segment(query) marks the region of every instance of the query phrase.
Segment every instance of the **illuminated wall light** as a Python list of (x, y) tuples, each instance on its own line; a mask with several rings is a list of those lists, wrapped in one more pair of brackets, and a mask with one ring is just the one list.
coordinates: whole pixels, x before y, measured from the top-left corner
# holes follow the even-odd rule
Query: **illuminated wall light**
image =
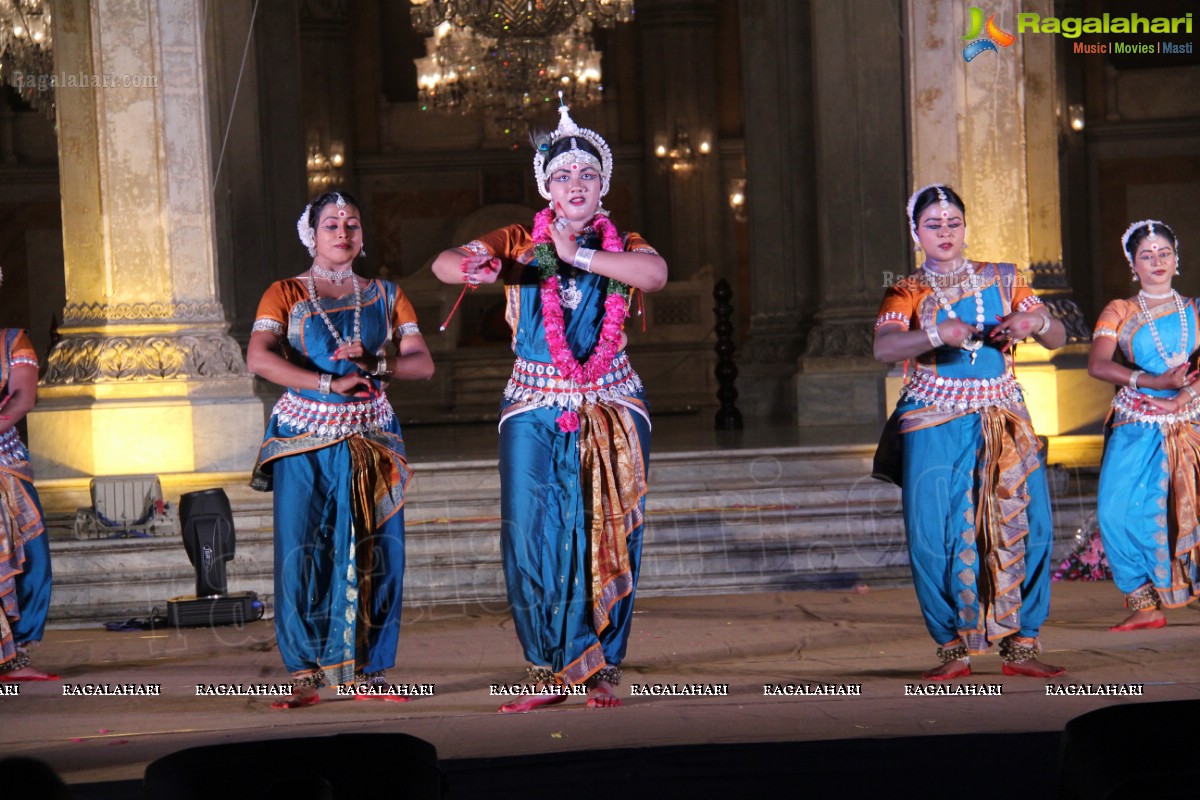
[(745, 222), (747, 218), (746, 213), (746, 197), (745, 193), (746, 183), (746, 178), (735, 178), (730, 180), (728, 200), (734, 219), (739, 222)]
[(1068, 107), (1068, 117), (1070, 128), (1076, 132), (1081, 132), (1085, 129), (1086, 123), (1085, 107), (1081, 104), (1070, 104)]
[[(655, 154), (664, 168), (668, 167), (673, 171), (679, 173), (686, 173), (691, 171), (695, 165), (697, 155), (702, 157), (710, 154), (712, 150), (712, 144), (708, 136), (702, 136), (698, 144), (694, 149), (691, 144), (689, 132), (682, 130), (677, 130), (673, 137), (662, 136), (655, 148)], [(668, 147), (667, 141), (671, 142)]]

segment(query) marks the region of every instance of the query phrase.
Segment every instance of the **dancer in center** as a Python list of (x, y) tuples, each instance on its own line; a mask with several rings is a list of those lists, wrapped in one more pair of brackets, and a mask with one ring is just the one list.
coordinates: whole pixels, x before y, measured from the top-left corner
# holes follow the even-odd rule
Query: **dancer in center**
[(500, 462), (502, 494), (502, 558), (515, 626), (535, 683), (547, 691), (501, 706), (500, 712), (526, 711), (566, 699), (560, 687), (586, 684), (589, 708), (621, 705), (615, 693), (628, 639), (640, 560), (650, 427), (641, 381), (628, 362), (623, 329), (632, 290), (657, 291), (667, 282), (667, 262), (637, 233), (620, 234), (601, 205), (612, 175), (612, 153), (602, 137), (576, 125), (563, 104), (557, 129), (535, 139), (534, 175), (539, 191), (551, 205), (535, 215), (532, 230), (515, 224), (439, 254), (432, 268), (440, 280), (457, 286), (504, 281), (515, 362), (501, 405)]
[(915, 587), (926, 625), (938, 646), (940, 666), (923, 674), (927, 680), (945, 680), (971, 675), (970, 656), (983, 653), (998, 641), (1004, 674), (1054, 678), (1066, 670), (1040, 662), (1038, 635), (1049, 609), (1052, 522), (1049, 495), (1036, 437), (1013, 371), (1012, 344), (1031, 336), (1050, 350), (1064, 345), (1066, 334), (1062, 323), (1052, 317), (1010, 264), (973, 262), (965, 257), (965, 204), (949, 186), (933, 184), (914, 192), (907, 206), (911, 236), (926, 256), (919, 272), (888, 288), (876, 325), (874, 352), (879, 362), (915, 361), (890, 424), (898, 425), (902, 460), (903, 510)]

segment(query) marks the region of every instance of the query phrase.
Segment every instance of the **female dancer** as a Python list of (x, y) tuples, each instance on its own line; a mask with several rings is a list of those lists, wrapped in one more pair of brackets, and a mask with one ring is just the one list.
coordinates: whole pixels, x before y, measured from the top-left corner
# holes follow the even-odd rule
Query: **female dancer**
[[(331, 192), (312, 200), (298, 221), (299, 236), (313, 257), (312, 267), (297, 277), (273, 283), (261, 300), (248, 349), (248, 366), (254, 373), (288, 389), (273, 410), (255, 468), (252, 487), (275, 492), (275, 629), (283, 661), (293, 677), (293, 694), (276, 708), (296, 708), (317, 703), (319, 686), (365, 681), (374, 688), (387, 688), (384, 671), (394, 664), (400, 623), (404, 558), (403, 492), (410, 475), (399, 425), (380, 385), (388, 377), (415, 380), (431, 378), (434, 366), (409, 301), (393, 283), (355, 276), (352, 261), (364, 252), (358, 203), (347, 193)], [(387, 343), (394, 344), (397, 355), (386, 354)], [(357, 695), (404, 699), (391, 694)]]
[(577, 127), (564, 104), (557, 129), (539, 140), (534, 161), (535, 180), (551, 207), (536, 214), (532, 230), (515, 224), (438, 255), (432, 268), (441, 281), (453, 284), (505, 281), (516, 362), (501, 405), (502, 557), (515, 626), (534, 680), (548, 691), (500, 707), (502, 712), (524, 711), (566, 699), (553, 688), (587, 684), (589, 708), (621, 705), (614, 693), (627, 644), (640, 557), (650, 427), (641, 383), (626, 357), (623, 329), (631, 288), (657, 292), (667, 279), (666, 262), (636, 233), (619, 234), (599, 204), (609, 188), (612, 166), (611, 150), (597, 133)]
[(1140, 289), (1134, 298), (1112, 300), (1101, 313), (1095, 329), (1089, 361), (1089, 374), (1121, 388), (1112, 401), (1098, 495), (1098, 514), (1102, 540), (1117, 587), (1126, 595), (1126, 607), (1133, 613), (1110, 630), (1119, 631), (1164, 627), (1167, 622), (1163, 607), (1178, 607), (1193, 601), (1198, 593), (1200, 534), (1197, 519), (1197, 478), (1200, 466), (1200, 393), (1193, 385), (1198, 375), (1188, 361), (1198, 345), (1196, 305), (1173, 290), (1172, 279), (1178, 272), (1178, 241), (1169, 226), (1157, 220), (1143, 220), (1129, 225), (1120, 242)]
[(928, 680), (945, 680), (970, 675), (969, 658), (998, 641), (1005, 674), (1052, 678), (1065, 670), (1039, 661), (1038, 632), (1048, 612), (1052, 534), (1051, 506), (1038, 444), (1013, 369), (1012, 344), (1031, 335), (1050, 350), (1065, 343), (1065, 330), (1021, 280), (1013, 264), (972, 262), (965, 257), (965, 205), (959, 196), (945, 184), (931, 184), (913, 194), (907, 206), (911, 235), (926, 255), (920, 272), (887, 289), (876, 325), (874, 352), (879, 362), (915, 361), (892, 419), (898, 421), (903, 459), (903, 507), (914, 581), (927, 628), (937, 644), (940, 666), (923, 674)]
[(38, 494), (34, 488), (28, 453), (15, 426), (35, 406), (38, 380), (38, 363), (35, 351), (24, 330), (0, 328), (0, 682), (58, 680), (58, 676), (41, 672), (30, 666), (29, 646), (42, 639), (50, 600), (52, 579), (49, 547)]

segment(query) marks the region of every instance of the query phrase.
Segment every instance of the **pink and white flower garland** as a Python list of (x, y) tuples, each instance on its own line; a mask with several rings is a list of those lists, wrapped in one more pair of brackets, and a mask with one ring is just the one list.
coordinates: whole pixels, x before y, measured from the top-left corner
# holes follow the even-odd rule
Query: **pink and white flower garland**
[[(546, 208), (535, 215), (532, 235), (541, 279), (540, 291), (546, 340), (555, 366), (561, 375), (577, 385), (592, 385), (608, 372), (619, 348), (624, 319), (627, 315), (628, 285), (609, 278), (605, 302), (605, 312), (596, 346), (585, 364), (581, 364), (574, 356), (565, 336), (564, 314), (560, 299), (558, 275), (558, 258), (549, 229), (555, 215), (552, 209)], [(623, 244), (615, 225), (604, 215), (598, 213), (591, 222), (602, 237), (602, 248), (609, 252), (622, 252)], [(578, 430), (579, 423), (576, 411), (567, 410), (557, 418), (560, 430), (571, 432)]]

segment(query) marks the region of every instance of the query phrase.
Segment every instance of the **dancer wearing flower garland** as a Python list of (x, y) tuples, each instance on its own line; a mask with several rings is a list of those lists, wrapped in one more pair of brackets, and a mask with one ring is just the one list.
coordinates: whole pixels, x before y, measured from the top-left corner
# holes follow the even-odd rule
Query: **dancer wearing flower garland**
[(1039, 630), (1049, 611), (1052, 529), (1050, 499), (1036, 435), (1013, 371), (1012, 344), (1031, 335), (1049, 350), (1065, 344), (1065, 329), (1021, 280), (1013, 264), (973, 262), (965, 257), (965, 204), (949, 186), (934, 183), (913, 193), (907, 207), (911, 236), (926, 256), (919, 272), (888, 289), (876, 325), (874, 349), (878, 361), (914, 361), (892, 421), (898, 424), (902, 461), (903, 510), (915, 588), (928, 631), (937, 643), (940, 666), (923, 674), (927, 680), (944, 680), (971, 675), (970, 657), (999, 642), (1003, 674), (1053, 678), (1066, 670), (1039, 661)]
[(566, 699), (560, 687), (587, 684), (589, 708), (621, 705), (615, 694), (628, 639), (640, 559), (650, 424), (641, 381), (628, 362), (623, 329), (632, 290), (657, 291), (667, 282), (667, 262), (636, 233), (619, 234), (600, 204), (610, 185), (613, 155), (600, 135), (576, 125), (563, 104), (558, 128), (538, 141), (533, 170), (539, 191), (551, 206), (535, 215), (532, 231), (521, 225), (508, 226), (440, 254), (432, 267), (439, 280), (455, 285), (504, 282), (516, 361), (501, 404), (500, 463), (502, 490), (501, 545), (508, 595), (519, 640), (531, 665), (530, 678), (546, 690), (500, 707), (502, 712), (526, 711)]
[(1200, 475), (1200, 393), (1195, 385), (1197, 374), (1189, 360), (1200, 344), (1195, 300), (1181, 297), (1171, 286), (1178, 271), (1178, 242), (1171, 228), (1159, 220), (1143, 220), (1129, 225), (1120, 242), (1140, 289), (1133, 298), (1112, 300), (1101, 313), (1095, 328), (1089, 362), (1089, 374), (1121, 388), (1113, 400), (1098, 492), (1098, 515), (1103, 543), (1116, 585), (1125, 595), (1130, 615), (1110, 630), (1119, 631), (1160, 628), (1168, 624), (1162, 608), (1182, 607), (1200, 595), (1200, 527), (1197, 510)]

